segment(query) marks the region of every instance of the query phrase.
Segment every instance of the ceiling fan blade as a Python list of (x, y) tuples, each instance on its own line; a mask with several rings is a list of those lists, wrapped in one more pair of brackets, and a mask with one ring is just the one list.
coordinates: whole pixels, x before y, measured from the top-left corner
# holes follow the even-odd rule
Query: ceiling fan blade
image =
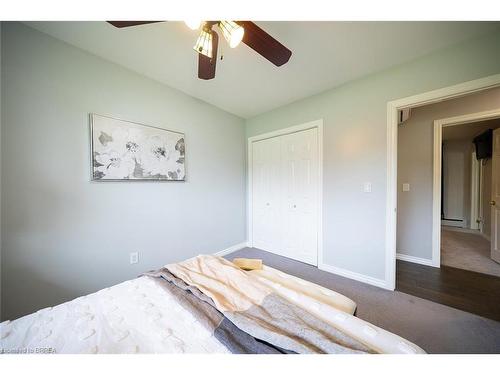
[(292, 52), (253, 22), (249, 21), (235, 21), (244, 28), (244, 35), (242, 41), (251, 48), (277, 66), (280, 66), (288, 62), (292, 54)]
[(212, 59), (198, 52), (198, 78), (202, 79), (207, 80), (213, 79), (215, 77), (217, 57), (218, 43), (218, 36), (216, 32), (212, 30)]
[(128, 27), (141, 25), (155, 23), (164, 22), (166, 21), (105, 21), (108, 23), (118, 28), (123, 28)]

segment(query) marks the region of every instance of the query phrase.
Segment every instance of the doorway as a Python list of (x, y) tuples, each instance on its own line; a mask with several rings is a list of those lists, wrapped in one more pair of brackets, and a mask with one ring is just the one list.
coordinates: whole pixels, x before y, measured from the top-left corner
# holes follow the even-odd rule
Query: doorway
[(458, 113), (489, 106), (494, 108), (500, 101), (500, 89), (491, 89), (471, 96), (413, 109), (409, 121), (401, 124), (399, 129), (398, 180), (398, 253), (396, 286), (399, 291), (500, 321), (500, 265), (493, 260), (495, 247), (492, 234), (499, 223), (494, 221), (496, 198), (492, 192), (499, 188), (493, 185), (500, 168), (494, 157), (498, 152), (493, 136), (489, 138), (490, 152), (485, 152), (484, 146), (473, 141), (484, 139), (483, 134), (489, 132), (493, 135), (500, 134), (500, 108), (452, 117), (445, 117)]
[(497, 219), (496, 192), (500, 188), (497, 181), (500, 180), (500, 165), (495, 156), (500, 154), (500, 142), (496, 145), (495, 138), (500, 136), (500, 109), (483, 113), (476, 113), (458, 117), (438, 120), (434, 122), (435, 131), (434, 150), (442, 150), (434, 155), (434, 182), (441, 186), (434, 186), (434, 193), (438, 192), (438, 196), (434, 196), (434, 216), (440, 204), (440, 221), (435, 215), (433, 229), (437, 241), (433, 245), (433, 258), (439, 259), (441, 265), (500, 277), (500, 257), (498, 257), (498, 245), (497, 234), (499, 230), (500, 220)]
[(413, 108), (441, 102), (458, 98), (468, 95), (499, 87), (500, 85), (500, 74), (494, 75), (431, 91), (412, 96), (391, 101), (387, 103), (387, 178), (386, 221), (386, 243), (384, 288), (395, 291), (396, 285), (397, 236), (398, 220), (398, 133), (401, 112)]

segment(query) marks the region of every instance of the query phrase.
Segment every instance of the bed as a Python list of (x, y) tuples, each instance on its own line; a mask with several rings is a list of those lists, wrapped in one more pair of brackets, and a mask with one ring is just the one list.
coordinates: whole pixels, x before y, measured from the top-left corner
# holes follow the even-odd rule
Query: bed
[(422, 349), (407, 340), (353, 316), (357, 305), (354, 301), (338, 293), (266, 266), (260, 270), (244, 271), (224, 258), (207, 255), (202, 255), (182, 262), (169, 265), (136, 278), (53, 307), (46, 308), (15, 320), (1, 322), (1, 353), (399, 353), (410, 354), (425, 353)]

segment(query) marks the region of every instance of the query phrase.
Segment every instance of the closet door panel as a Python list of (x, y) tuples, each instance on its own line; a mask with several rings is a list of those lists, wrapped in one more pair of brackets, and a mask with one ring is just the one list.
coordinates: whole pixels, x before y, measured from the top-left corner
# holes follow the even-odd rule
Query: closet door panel
[(283, 221), (283, 255), (311, 264), (317, 265), (317, 248), (318, 244), (317, 233), (317, 218), (318, 162), (317, 129), (311, 129), (284, 136), (281, 141), (283, 178), (284, 184)]
[(253, 143), (253, 158), (252, 162), (253, 174), (253, 201), (252, 205), (253, 213), (253, 246), (263, 250), (279, 253), (281, 248), (281, 228), (280, 224), (281, 216), (281, 199), (280, 195), (282, 187), (281, 181), (280, 158), (280, 140), (276, 138), (272, 138)]

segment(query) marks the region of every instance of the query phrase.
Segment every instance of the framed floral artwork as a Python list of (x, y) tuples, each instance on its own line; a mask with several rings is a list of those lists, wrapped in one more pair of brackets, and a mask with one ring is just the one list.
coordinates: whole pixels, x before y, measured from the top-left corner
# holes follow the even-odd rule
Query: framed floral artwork
[(163, 181), (185, 181), (185, 137), (183, 133), (145, 125), (90, 113), (91, 149), (91, 180), (96, 181), (121, 181), (140, 180)]

